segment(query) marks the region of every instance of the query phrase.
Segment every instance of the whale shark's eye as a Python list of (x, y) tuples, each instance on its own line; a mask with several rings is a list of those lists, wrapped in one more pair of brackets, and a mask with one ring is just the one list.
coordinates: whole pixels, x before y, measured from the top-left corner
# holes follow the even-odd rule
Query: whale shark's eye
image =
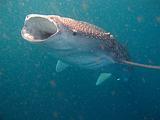
[(76, 36), (77, 33), (74, 31), (73, 32), (73, 36)]

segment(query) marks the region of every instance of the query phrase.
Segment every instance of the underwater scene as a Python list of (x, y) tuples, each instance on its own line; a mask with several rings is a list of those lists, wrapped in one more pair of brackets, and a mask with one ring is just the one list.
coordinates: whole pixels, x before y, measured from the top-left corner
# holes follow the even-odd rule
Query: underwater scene
[[(160, 31), (160, 0), (0, 0), (0, 120), (160, 120)], [(97, 48), (91, 53), (86, 50), (99, 45), (99, 41), (106, 42), (100, 47), (102, 49), (110, 44), (114, 46), (107, 47), (105, 52)], [(56, 52), (52, 43), (46, 43), (47, 39), (53, 38), (58, 38), (52, 41), (54, 43), (57, 39), (62, 42), (56, 46), (58, 50)], [(93, 63), (94, 55), (99, 56), (103, 54), (107, 55), (106, 59), (99, 59)], [(67, 52), (69, 44), (72, 44), (74, 49), (68, 56)], [(55, 15), (68, 18), (63, 20), (64, 26), (60, 24), (62, 20), (52, 16)], [(65, 61), (56, 63), (63, 51), (67, 55), (60, 58)], [(51, 23), (50, 19), (40, 15), (51, 15), (53, 18)], [(65, 49), (61, 52), (57, 52), (62, 45)], [(31, 14), (33, 22), (27, 17)], [(67, 57), (73, 53), (72, 60)], [(82, 22), (73, 22), (70, 18)], [(40, 44), (36, 44), (36, 40), (41, 40)], [(76, 53), (76, 50), (80, 50), (84, 53)], [(34, 19), (35, 14), (38, 14), (38, 19)], [(94, 68), (99, 64), (99, 69), (89, 69)], [(65, 40), (70, 41), (70, 43), (64, 43)], [(26, 28), (29, 32), (28, 33), (22, 28)], [(87, 61), (92, 61), (92, 64), (88, 64)], [(79, 64), (83, 61), (83, 67)], [(106, 33), (101, 32), (102, 28)], [(53, 47), (53, 50), (48, 47), (49, 46)], [(60, 33), (56, 34), (59, 29)], [(102, 35), (97, 37), (97, 34)], [(108, 66), (105, 64), (112, 64)], [(103, 64), (100, 64), (101, 60)], [(75, 28), (74, 30), (70, 28)]]

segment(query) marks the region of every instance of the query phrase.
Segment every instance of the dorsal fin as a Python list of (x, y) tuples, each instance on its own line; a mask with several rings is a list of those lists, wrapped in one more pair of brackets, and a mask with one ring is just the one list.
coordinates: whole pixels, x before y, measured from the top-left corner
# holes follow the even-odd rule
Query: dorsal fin
[(160, 66), (152, 65), (143, 64), (130, 61), (124, 60), (120, 61), (124, 64), (126, 64), (139, 67), (152, 69), (156, 69), (160, 70)]

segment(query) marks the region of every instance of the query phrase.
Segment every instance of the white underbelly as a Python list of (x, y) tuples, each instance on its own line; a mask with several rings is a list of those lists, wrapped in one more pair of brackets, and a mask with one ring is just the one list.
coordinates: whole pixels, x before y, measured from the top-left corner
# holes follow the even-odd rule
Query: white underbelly
[(70, 56), (69, 61), (75, 65), (79, 65), (77, 66), (89, 69), (95, 69), (99, 68), (104, 67), (110, 64), (113, 64), (114, 62), (111, 58), (104, 56), (96, 56), (98, 57), (92, 56), (79, 56), (75, 57), (71, 57)]
[(62, 61), (67, 63), (73, 65), (85, 68), (91, 69), (95, 69), (115, 63), (114, 62), (114, 61), (108, 54), (107, 56), (107, 51), (104, 51), (99, 48), (100, 43), (101, 44), (99, 40), (89, 39), (87, 39), (83, 37), (76, 37), (78, 38), (68, 37), (69, 36), (65, 37), (64, 35), (63, 39), (60, 39), (56, 41), (53, 42), (55, 43), (50, 43), (46, 46), (50, 46), (51, 49), (54, 56), (58, 59), (62, 60)]
[(89, 53), (85, 52), (87, 53), (81, 52), (74, 52), (76, 51), (65, 53), (65, 56), (63, 53), (62, 57), (58, 58), (65, 62), (72, 65), (81, 67), (89, 69), (95, 69), (107, 66), (107, 65), (112, 64), (115, 62), (112, 58), (103, 53), (99, 52), (87, 52)]

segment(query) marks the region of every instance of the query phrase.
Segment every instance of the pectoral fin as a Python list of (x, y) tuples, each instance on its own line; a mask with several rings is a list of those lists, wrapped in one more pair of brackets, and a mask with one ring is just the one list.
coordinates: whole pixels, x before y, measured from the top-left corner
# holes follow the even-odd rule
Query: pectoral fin
[(101, 73), (98, 78), (96, 84), (96, 85), (100, 85), (102, 83), (106, 80), (109, 79), (112, 74), (110, 73)]
[(67, 68), (69, 65), (59, 60), (57, 62), (56, 68), (56, 72), (60, 72)]

